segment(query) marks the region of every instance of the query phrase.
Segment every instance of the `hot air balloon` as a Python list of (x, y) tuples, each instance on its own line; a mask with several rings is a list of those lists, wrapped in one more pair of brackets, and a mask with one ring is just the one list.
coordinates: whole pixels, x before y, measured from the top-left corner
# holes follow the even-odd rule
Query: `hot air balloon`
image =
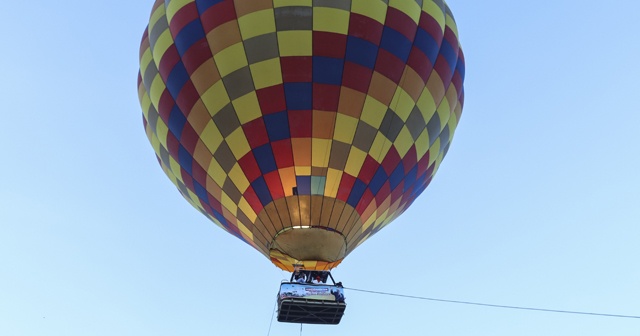
[(463, 107), (464, 56), (460, 48), (456, 24), (446, 3), (440, 0), (156, 0), (141, 46), (138, 84), (145, 129), (162, 169), (188, 202), (220, 227), (255, 248), (281, 269), (291, 271), (298, 264), (311, 271), (329, 270), (338, 265), (351, 251), (403, 213), (428, 186), (448, 150)]

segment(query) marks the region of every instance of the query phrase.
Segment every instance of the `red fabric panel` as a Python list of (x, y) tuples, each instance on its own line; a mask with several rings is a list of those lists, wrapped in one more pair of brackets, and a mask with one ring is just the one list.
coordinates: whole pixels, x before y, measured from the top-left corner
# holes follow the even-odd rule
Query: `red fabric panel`
[(256, 91), (259, 103), (263, 114), (269, 114), (279, 112), (286, 110), (286, 102), (283, 85), (279, 85), (273, 86), (261, 89)]
[(323, 32), (313, 31), (313, 56), (321, 56), (337, 58), (344, 58), (346, 51), (347, 35), (340, 34), (327, 32)]
[(308, 56), (296, 56), (292, 57), (281, 57), (281, 66), (283, 78), (283, 82), (312, 82), (312, 57)]
[(379, 45), (382, 35), (384, 26), (377, 21), (368, 17), (359, 14), (351, 13), (350, 19), (349, 30), (348, 35), (361, 38), (370, 42), (376, 45)]
[(417, 24), (409, 17), (401, 11), (390, 6), (387, 12), (386, 21), (385, 25), (397, 31), (406, 37), (410, 41), (414, 40), (417, 27)]

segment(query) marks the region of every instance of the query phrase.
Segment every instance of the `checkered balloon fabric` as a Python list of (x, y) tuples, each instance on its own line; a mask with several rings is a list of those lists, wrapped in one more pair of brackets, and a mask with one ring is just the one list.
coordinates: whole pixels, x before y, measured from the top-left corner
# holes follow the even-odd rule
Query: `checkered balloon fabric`
[(332, 269), (350, 252), (405, 211), (429, 184), (448, 150), (463, 108), (464, 57), (459, 43), (456, 24), (447, 5), (441, 0), (156, 0), (141, 46), (138, 85), (146, 132), (163, 170), (188, 202), (223, 229), (257, 249), (281, 269), (291, 270), (294, 264), (304, 264), (307, 269)]

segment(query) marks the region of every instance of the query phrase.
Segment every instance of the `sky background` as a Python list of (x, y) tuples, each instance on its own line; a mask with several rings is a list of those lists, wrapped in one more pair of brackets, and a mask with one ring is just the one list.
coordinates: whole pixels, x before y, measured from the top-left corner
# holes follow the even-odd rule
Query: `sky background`
[[(639, 101), (640, 5), (636, 0), (478, 1), (449, 0), (456, 18), (467, 62), (464, 112), (451, 148), (433, 182), (406, 213), (352, 253), (332, 274), (348, 287), (446, 299), (521, 306), (640, 316), (640, 105)], [(189, 335), (267, 335), (280, 281), (288, 277), (255, 250), (221, 230), (190, 206), (164, 175), (145, 136), (137, 94), (138, 48), (153, 1), (34, 0), (5, 2), (0, 11), (0, 29), (3, 33), (0, 61), (1, 124), (0, 207), (0, 335), (16, 336)], [(348, 308), (340, 326), (304, 326), (303, 335), (439, 335), (460, 336), (595, 335), (640, 336), (640, 320), (509, 310), (415, 300), (346, 291)], [(271, 336), (300, 335), (300, 325), (272, 322)]]

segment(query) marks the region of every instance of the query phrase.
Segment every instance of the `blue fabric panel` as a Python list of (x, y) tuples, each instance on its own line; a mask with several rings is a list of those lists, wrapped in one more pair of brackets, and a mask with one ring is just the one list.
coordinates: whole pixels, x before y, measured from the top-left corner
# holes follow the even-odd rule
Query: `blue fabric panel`
[(178, 153), (179, 159), (179, 163), (182, 169), (183, 169), (191, 176), (193, 173), (193, 158), (189, 152), (181, 145), (180, 144)]
[(376, 195), (387, 179), (388, 177), (385, 172), (382, 166), (380, 166), (373, 177), (370, 183), (369, 182), (369, 187), (373, 194)]
[(404, 168), (402, 163), (400, 163), (394, 170), (390, 176), (389, 179), (391, 190), (394, 190), (402, 181), (404, 177)]
[(403, 35), (395, 30), (389, 27), (385, 26), (384, 29), (380, 47), (390, 52), (404, 62), (406, 62), (409, 56), (412, 46), (412, 42)]
[(428, 33), (424, 30), (422, 28), (418, 27), (417, 33), (414, 41), (414, 45), (424, 53), (431, 62), (432, 65), (435, 64), (438, 54), (440, 47), (437, 41)]
[(403, 192), (405, 192), (415, 184), (417, 179), (417, 173), (418, 167), (414, 166), (407, 174), (404, 179), (404, 188)]
[(272, 114), (264, 115), (263, 119), (268, 133), (269, 139), (273, 142), (290, 138), (290, 132), (287, 111)]
[(286, 102), (287, 108), (290, 110), (308, 110), (312, 109), (312, 83), (285, 83), (284, 85)]
[(277, 166), (270, 143), (265, 144), (252, 150), (261, 171), (263, 175), (265, 175), (270, 172), (277, 170)]
[(204, 30), (199, 19), (196, 19), (190, 23), (185, 26), (179, 33), (175, 39), (175, 44), (178, 51), (182, 57), (192, 45), (201, 40), (205, 38)]
[(212, 209), (214, 218), (219, 221), (219, 222), (225, 226), (227, 226), (227, 222), (223, 215), (214, 209)]
[(346, 55), (345, 59), (352, 62), (366, 67), (372, 69), (375, 67), (375, 63), (377, 58), (378, 50), (378, 46), (367, 41), (353, 36), (348, 36)]
[(171, 112), (169, 116), (168, 125), (169, 130), (172, 132), (177, 139), (181, 139), (181, 134), (187, 121), (187, 119), (177, 105), (174, 105)]
[(347, 205), (348, 204), (355, 208), (359, 202), (367, 188), (367, 184), (365, 184), (362, 180), (358, 179), (357, 178), (352, 188), (351, 192), (347, 201)]
[(447, 61), (452, 74), (455, 70), (456, 65), (458, 56), (455, 50), (451, 45), (446, 39), (444, 39), (441, 46), (440, 52), (439, 52)]
[(461, 61), (458, 61), (456, 65), (456, 72), (457, 70), (464, 81), (465, 75), (465, 69), (466, 71), (465, 63)]
[(316, 83), (336, 85), (341, 85), (344, 63), (344, 59), (339, 59), (327, 57), (313, 56), (313, 81)]
[(174, 99), (178, 97), (179, 94), (183, 87), (189, 79), (189, 75), (184, 66), (180, 61), (174, 67), (169, 75), (168, 79), (166, 80), (166, 84), (167, 88)]
[(412, 197), (416, 197), (420, 195), (426, 188), (427, 186), (426, 182), (428, 179), (426, 172), (419, 177), (414, 185), (414, 189), (412, 193)]
[(265, 178), (261, 176), (253, 182), (252, 181), (251, 185), (256, 193), (261, 202), (263, 206), (265, 206), (271, 202), (272, 202), (272, 197), (269, 189), (264, 179)]
[(209, 202), (208, 193), (206, 189), (196, 181), (194, 179), (193, 183), (194, 185), (194, 191), (195, 193), (201, 201), (207, 204), (209, 204)]
[(195, 0), (198, 10), (198, 12), (201, 14), (214, 5), (215, 5), (224, 1), (225, 0)]
[(296, 181), (297, 185), (298, 195), (310, 195), (311, 193), (311, 176), (296, 176)]

